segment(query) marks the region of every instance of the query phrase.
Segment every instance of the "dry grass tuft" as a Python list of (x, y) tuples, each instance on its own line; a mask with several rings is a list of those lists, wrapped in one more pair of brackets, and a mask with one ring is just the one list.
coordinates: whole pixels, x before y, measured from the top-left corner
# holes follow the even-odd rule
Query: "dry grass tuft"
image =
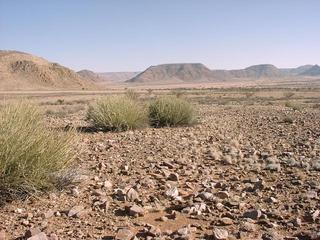
[(43, 116), (33, 104), (19, 102), (21, 103), (11, 103), (0, 108), (0, 189), (3, 191), (22, 193), (30, 192), (40, 190), (44, 190), (55, 186), (57, 176), (68, 168), (75, 156), (72, 144), (75, 138), (75, 131), (59, 132), (48, 128), (43, 121)]
[(145, 108), (142, 103), (134, 100), (133, 98), (125, 96), (110, 96), (97, 100), (96, 103), (90, 106), (87, 113), (87, 118), (92, 121), (94, 127), (99, 128), (103, 130), (110, 131), (123, 131), (136, 129), (141, 128), (147, 126), (148, 122), (147, 113)]
[(195, 110), (193, 106), (183, 98), (175, 96), (164, 96), (156, 99), (150, 104), (149, 109), (149, 114), (150, 124), (155, 127), (160, 127), (181, 126), (185, 126), (193, 124), (195, 121)]

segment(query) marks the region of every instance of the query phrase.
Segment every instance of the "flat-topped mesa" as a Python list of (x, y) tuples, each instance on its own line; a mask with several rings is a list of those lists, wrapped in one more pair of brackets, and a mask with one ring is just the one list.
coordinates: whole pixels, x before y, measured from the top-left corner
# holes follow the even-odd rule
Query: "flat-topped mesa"
[(215, 80), (211, 70), (202, 64), (200, 63), (174, 63), (172, 64), (163, 64), (149, 67), (146, 70), (126, 82), (137, 83), (148, 83), (152, 84), (163, 83), (175, 83), (209, 81)]

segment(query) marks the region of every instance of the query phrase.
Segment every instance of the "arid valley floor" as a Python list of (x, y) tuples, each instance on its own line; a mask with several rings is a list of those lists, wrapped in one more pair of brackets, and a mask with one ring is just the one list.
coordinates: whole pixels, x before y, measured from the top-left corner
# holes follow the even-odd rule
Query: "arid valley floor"
[(149, 91), (142, 89), (138, 90), (141, 101), (163, 94), (180, 94), (198, 107), (198, 123), (190, 127), (166, 128), (150, 128), (120, 133), (92, 131), (85, 119), (88, 104), (102, 95), (124, 93), (120, 90), (104, 92), (85, 92), (19, 93), (1, 92), (1, 102), (23, 98), (37, 103), (45, 113), (48, 126), (61, 129), (72, 127), (78, 129), (78, 139), (75, 148), (79, 152), (75, 169), (76, 181), (60, 191), (49, 192), (4, 204), (0, 209), (0, 227), (10, 239), (23, 239), (26, 234), (30, 236), (36, 232), (42, 232), (52, 239), (256, 239), (273, 240), (320, 239), (320, 88), (289, 89), (271, 88), (259, 89), (253, 88), (245, 89), (235, 88), (221, 89), (211, 89), (157, 90)]

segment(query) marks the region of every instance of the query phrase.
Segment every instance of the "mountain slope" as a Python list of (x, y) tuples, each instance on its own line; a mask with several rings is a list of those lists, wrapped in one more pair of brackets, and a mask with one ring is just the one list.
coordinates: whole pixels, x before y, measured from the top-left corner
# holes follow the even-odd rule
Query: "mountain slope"
[(187, 82), (191, 82), (208, 81), (213, 80), (213, 76), (211, 70), (206, 67), (202, 64), (198, 63), (180, 63), (176, 64), (164, 64), (150, 67), (141, 73), (126, 82), (137, 83), (172, 83)]
[(99, 76), (100, 75), (92, 71), (84, 69), (85, 70), (78, 71), (77, 74), (79, 75), (83, 78), (94, 82), (99, 82), (104, 80)]
[(315, 65), (305, 71), (301, 73), (300, 74), (300, 75), (307, 76), (320, 76), (320, 67), (319, 65)]
[(42, 58), (25, 53), (16, 51), (0, 51), (0, 90), (26, 90), (49, 89), (87, 89), (94, 88), (94, 84), (90, 81), (83, 78), (73, 71), (56, 63), (52, 63)]
[(104, 81), (111, 82), (116, 82), (114, 83), (120, 82), (124, 82), (134, 77), (140, 73), (141, 72), (104, 72), (102, 73), (97, 73), (101, 79), (102, 78)]

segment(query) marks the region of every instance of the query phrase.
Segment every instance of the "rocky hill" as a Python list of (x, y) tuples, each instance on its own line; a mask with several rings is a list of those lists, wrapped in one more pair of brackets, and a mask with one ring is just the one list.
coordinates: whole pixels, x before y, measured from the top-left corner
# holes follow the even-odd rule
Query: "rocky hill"
[(69, 69), (56, 63), (52, 63), (42, 58), (26, 53), (15, 51), (0, 51), (0, 90), (29, 90), (52, 89), (90, 89), (94, 88), (93, 82), (80, 76), (80, 75)]
[(103, 78), (98, 74), (92, 71), (84, 69), (85, 70), (78, 71), (77, 74), (78, 74), (83, 78), (94, 82), (98, 82), (103, 81)]
[(214, 80), (213, 77), (212, 71), (202, 64), (200, 63), (181, 63), (177, 64), (164, 64), (150, 67), (144, 71), (133, 78), (127, 81), (133, 83), (170, 83), (191, 82), (197, 82), (210, 81)]

